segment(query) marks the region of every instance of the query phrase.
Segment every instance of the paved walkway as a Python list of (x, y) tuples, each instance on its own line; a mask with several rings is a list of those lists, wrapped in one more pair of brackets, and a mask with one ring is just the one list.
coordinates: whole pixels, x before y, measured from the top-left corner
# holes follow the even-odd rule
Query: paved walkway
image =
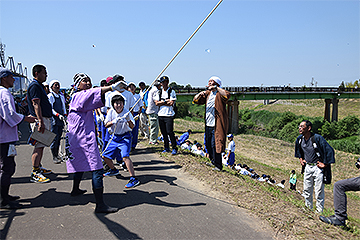
[(77, 197), (69, 197), (72, 186), (72, 176), (66, 173), (65, 164), (53, 164), (49, 148), (44, 151), (43, 166), (52, 169), (54, 173), (49, 175), (51, 182), (43, 184), (30, 183), (29, 178), (31, 171), (31, 154), (34, 147), (24, 144), (17, 146), (18, 155), (16, 159), (17, 166), (10, 190), (10, 194), (21, 196), (20, 202), (26, 207), (18, 210), (6, 211), (1, 210), (0, 221), (1, 239), (272, 239), (273, 233), (263, 228), (266, 224), (250, 216), (247, 212), (224, 200), (216, 198), (188, 175), (184, 173), (172, 162), (165, 161), (159, 158), (158, 154), (150, 152), (141, 146), (131, 157), (134, 163), (136, 173), (142, 184), (133, 189), (124, 189), (129, 177), (128, 172), (121, 172), (121, 176), (104, 178), (105, 191), (104, 198), (108, 205), (120, 208), (119, 212), (112, 214), (94, 214), (95, 202), (91, 187), (91, 174), (85, 174), (81, 185), (81, 189), (87, 189), (87, 194)]

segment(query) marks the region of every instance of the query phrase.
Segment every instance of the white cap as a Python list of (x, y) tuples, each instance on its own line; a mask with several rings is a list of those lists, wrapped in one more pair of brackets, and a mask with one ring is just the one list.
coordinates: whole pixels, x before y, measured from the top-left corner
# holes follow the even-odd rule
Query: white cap
[(50, 88), (54, 85), (52, 84), (59, 83), (60, 86), (60, 82), (57, 80), (53, 80), (51, 81), (50, 82), (49, 86)]

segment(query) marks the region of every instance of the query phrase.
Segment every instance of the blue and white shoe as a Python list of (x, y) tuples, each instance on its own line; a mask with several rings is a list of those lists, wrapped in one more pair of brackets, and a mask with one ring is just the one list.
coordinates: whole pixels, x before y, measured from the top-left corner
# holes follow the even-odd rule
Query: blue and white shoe
[(109, 177), (119, 175), (119, 170), (115, 168), (116, 169), (111, 169), (111, 170), (103, 174), (104, 177)]
[(161, 152), (164, 153), (170, 152), (170, 149), (165, 149)]
[(134, 177), (130, 177), (130, 181), (125, 185), (125, 188), (131, 188), (136, 186), (140, 184), (140, 181)]
[(177, 154), (177, 150), (175, 149), (173, 149), (171, 153), (172, 155), (176, 155)]

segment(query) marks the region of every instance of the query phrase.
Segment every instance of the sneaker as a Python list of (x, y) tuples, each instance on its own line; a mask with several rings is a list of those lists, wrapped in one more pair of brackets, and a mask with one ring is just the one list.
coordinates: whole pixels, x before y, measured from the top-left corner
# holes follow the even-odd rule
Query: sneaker
[(170, 152), (170, 150), (169, 149), (165, 149), (161, 152), (164, 153)]
[(60, 164), (62, 161), (63, 160), (59, 157), (53, 157), (53, 160), (54, 164)]
[(41, 173), (46, 175), (52, 173), (52, 170), (43, 168), (42, 166), (38, 167), (40, 168)]
[(131, 188), (136, 186), (140, 184), (140, 181), (134, 177), (130, 177), (130, 181), (125, 185), (125, 188)]
[(215, 167), (211, 170), (220, 172), (222, 170), (217, 167)]
[(328, 217), (321, 216), (318, 218), (322, 221), (328, 224), (334, 225), (337, 226), (345, 226), (345, 221), (342, 221), (335, 217), (337, 216), (333, 215)]
[(171, 153), (172, 155), (176, 155), (177, 153), (177, 149), (173, 149)]
[(50, 179), (44, 176), (43, 175), (41, 172), (32, 172), (30, 179), (30, 182), (39, 183), (45, 183), (50, 182)]
[(111, 169), (111, 170), (103, 174), (104, 177), (109, 177), (119, 175), (119, 170), (115, 168), (116, 169)]

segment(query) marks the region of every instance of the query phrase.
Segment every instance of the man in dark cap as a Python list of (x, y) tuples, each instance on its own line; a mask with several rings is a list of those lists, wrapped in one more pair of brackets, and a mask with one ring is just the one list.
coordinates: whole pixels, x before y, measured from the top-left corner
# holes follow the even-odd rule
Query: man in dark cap
[(166, 76), (161, 76), (160, 81), (162, 88), (158, 93), (157, 97), (155, 99), (155, 104), (161, 108), (159, 108), (158, 117), (160, 130), (164, 138), (164, 152), (170, 152), (168, 135), (170, 139), (172, 147), (172, 153), (173, 155), (177, 154), (177, 144), (175, 136), (173, 129), (174, 123), (174, 118), (175, 112), (173, 108), (176, 100), (176, 95), (173, 89), (169, 87), (169, 78)]

